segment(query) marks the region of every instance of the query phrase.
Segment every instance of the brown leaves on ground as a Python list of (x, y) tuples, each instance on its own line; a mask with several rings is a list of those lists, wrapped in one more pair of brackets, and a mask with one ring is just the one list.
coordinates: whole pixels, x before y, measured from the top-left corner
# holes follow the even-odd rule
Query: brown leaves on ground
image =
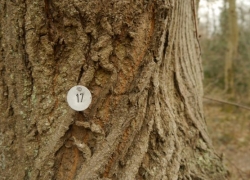
[(250, 111), (238, 108), (230, 105), (225, 104), (218, 104), (215, 102), (204, 100), (204, 108), (205, 116), (210, 136), (212, 138), (213, 144), (218, 154), (218, 155), (222, 157), (224, 162), (228, 168), (232, 180), (246, 180), (250, 179)]

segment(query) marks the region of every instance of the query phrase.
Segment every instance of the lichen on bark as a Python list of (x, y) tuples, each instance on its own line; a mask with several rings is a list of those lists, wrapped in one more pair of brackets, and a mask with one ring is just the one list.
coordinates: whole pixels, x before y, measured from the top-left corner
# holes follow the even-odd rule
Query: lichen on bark
[[(208, 136), (202, 110), (202, 74), (199, 45), (197, 40), (195, 5), (194, 0), (134, 1), (100, 1), (94, 0), (84, 1), (76, 0), (12, 1), (2, 0), (0, 13), (1, 28), (0, 82), (1, 114), (1, 166), (0, 171), (3, 178), (10, 179), (119, 179), (225, 179), (227, 175), (220, 158), (215, 154)], [(76, 112), (67, 105), (66, 98), (67, 91), (73, 86), (79, 84), (84, 85), (90, 89), (93, 99), (91, 106), (83, 112)]]

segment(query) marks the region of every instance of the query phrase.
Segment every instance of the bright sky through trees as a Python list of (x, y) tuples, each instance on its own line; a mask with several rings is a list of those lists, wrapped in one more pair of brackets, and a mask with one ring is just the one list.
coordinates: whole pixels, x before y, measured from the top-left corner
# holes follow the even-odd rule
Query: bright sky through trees
[(212, 2), (205, 0), (200, 0), (199, 13), (200, 22), (205, 23), (209, 19), (213, 19), (218, 17), (220, 13), (222, 6), (223, 6), (222, 1), (223, 0), (217, 0)]
[[(207, 25), (206, 30), (210, 31), (207, 33), (211, 33), (217, 30), (219, 23), (219, 19), (220, 13), (223, 7), (224, 0), (200, 0), (199, 9), (199, 22), (205, 25), (206, 27)], [(239, 16), (242, 11), (248, 12), (249, 15), (250, 1), (250, 0), (238, 0), (236, 1), (237, 5), (237, 9)], [(249, 16), (244, 18), (248, 18), (249, 20)], [(240, 22), (240, 17), (239, 20)]]

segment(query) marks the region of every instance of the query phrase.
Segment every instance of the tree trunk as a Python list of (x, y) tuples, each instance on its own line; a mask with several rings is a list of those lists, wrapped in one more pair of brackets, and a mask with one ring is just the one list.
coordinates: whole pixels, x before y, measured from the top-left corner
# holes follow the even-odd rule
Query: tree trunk
[(227, 49), (225, 57), (225, 89), (227, 93), (234, 93), (234, 80), (233, 65), (235, 60), (237, 56), (238, 42), (238, 28), (237, 19), (236, 4), (236, 0), (227, 0), (228, 4), (229, 2), (229, 6), (227, 9), (227, 28), (228, 26), (227, 32), (228, 30), (227, 37)]
[[(200, 54), (197, 38), (195, 4), (193, 0), (138, 1), (94, 0), (83, 1), (79, 0), (69, 1), (37, 0), (1, 0), (0, 9), (1, 32), (0, 87), (1, 104), (0, 109), (0, 146), (0, 173), (2, 179), (39, 179), (43, 180), (56, 179), (60, 180), (117, 179), (122, 180), (143, 179), (154, 180), (167, 179), (171, 180), (180, 179), (224, 179), (227, 175), (220, 158), (214, 153), (207, 132), (202, 110), (202, 72)], [(66, 95), (69, 89), (79, 83), (92, 91), (92, 105), (83, 112), (76, 112), (69, 107), (66, 101)]]

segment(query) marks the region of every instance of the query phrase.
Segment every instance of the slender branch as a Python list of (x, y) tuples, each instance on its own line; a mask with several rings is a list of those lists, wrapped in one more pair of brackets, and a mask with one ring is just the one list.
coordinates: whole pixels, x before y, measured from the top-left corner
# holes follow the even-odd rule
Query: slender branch
[(239, 104), (233, 102), (223, 101), (225, 100), (220, 100), (209, 97), (204, 96), (203, 98), (206, 99), (217, 102), (225, 104), (227, 104), (239, 107), (245, 109), (250, 110), (250, 107), (249, 107)]

